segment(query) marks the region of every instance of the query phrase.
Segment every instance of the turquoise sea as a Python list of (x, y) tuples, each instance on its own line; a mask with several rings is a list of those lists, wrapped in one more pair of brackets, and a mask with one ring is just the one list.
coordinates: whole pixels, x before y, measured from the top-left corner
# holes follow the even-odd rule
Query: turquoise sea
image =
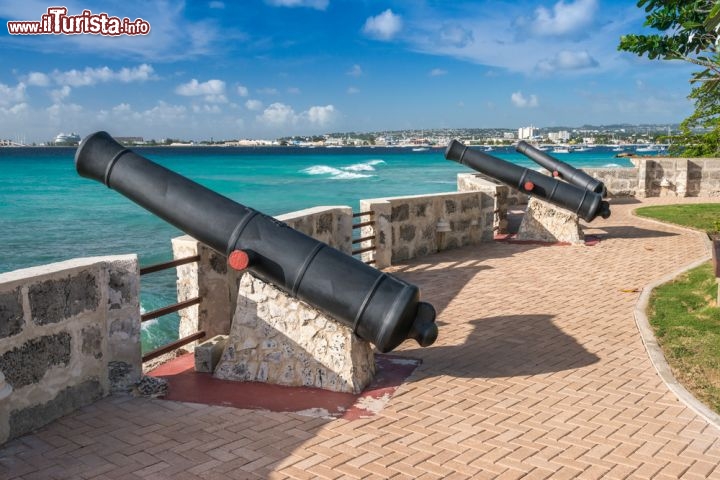
[[(360, 199), (456, 191), (456, 173), (470, 171), (461, 165), (443, 159), (443, 148), (417, 152), (409, 148), (315, 148), (281, 147), (236, 148), (220, 147), (135, 148), (139, 153), (236, 201), (271, 215), (275, 215), (320, 205), (349, 205), (357, 212)], [(73, 159), (76, 148), (53, 147), (37, 148), (0, 148), (0, 273), (85, 256), (137, 253), (143, 266), (172, 259), (170, 239), (182, 233), (99, 183), (79, 177), (75, 171)], [(141, 305), (147, 311), (175, 302), (175, 272), (171, 270), (142, 277)], [(578, 167), (632, 166), (628, 159), (614, 157), (617, 153), (608, 148), (598, 147), (585, 152), (557, 155), (561, 159)], [(145, 323), (143, 330), (143, 349), (147, 350), (177, 338), (177, 315), (171, 315)], [(536, 164), (509, 148), (497, 148), (491, 154), (524, 166), (537, 168)]]

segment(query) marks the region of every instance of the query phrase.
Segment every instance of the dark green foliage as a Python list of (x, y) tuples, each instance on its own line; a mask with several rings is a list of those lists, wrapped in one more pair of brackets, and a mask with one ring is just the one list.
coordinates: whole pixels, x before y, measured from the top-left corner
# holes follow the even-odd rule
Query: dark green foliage
[(720, 0), (639, 0), (637, 5), (647, 13), (645, 25), (661, 33), (645, 35), (631, 34), (622, 37), (618, 49), (653, 59), (668, 60), (682, 60), (703, 68), (693, 73), (690, 82), (694, 87), (689, 97), (695, 102), (695, 112), (681, 123), (681, 135), (674, 139), (674, 145), (670, 152), (676, 155), (695, 156), (720, 156), (720, 57), (717, 50), (718, 46), (720, 19)]

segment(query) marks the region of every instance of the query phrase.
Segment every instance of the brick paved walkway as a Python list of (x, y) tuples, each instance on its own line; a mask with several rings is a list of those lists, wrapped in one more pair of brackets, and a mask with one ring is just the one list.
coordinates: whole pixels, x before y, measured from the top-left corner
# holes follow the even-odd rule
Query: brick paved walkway
[(423, 288), (424, 297), (436, 305), (441, 323), (440, 338), (432, 348), (420, 349), (407, 342), (399, 352), (425, 361), (378, 416), (353, 422), (162, 401), (111, 397), (66, 417), (34, 434), (8, 443), (0, 452), (0, 478), (166, 479), (325, 478), (611, 478), (696, 479), (720, 476), (720, 432), (678, 401), (656, 374), (642, 345), (632, 314), (638, 294), (621, 291), (642, 286), (707, 254), (700, 234), (634, 219), (628, 212), (634, 205), (615, 205), (611, 220), (592, 223), (606, 238), (594, 247), (546, 247), (527, 245), (494, 244), (442, 253), (394, 268)]

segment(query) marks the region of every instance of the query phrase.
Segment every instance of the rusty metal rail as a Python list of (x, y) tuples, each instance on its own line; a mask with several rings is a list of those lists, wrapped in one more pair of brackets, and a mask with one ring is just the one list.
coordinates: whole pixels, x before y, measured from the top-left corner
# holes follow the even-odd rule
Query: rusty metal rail
[[(351, 243), (354, 246), (366, 242), (373, 242), (370, 246), (358, 248), (350, 253), (353, 255), (359, 255), (368, 252), (374, 252), (376, 249), (375, 242), (378, 237), (374, 234), (369, 236), (353, 239)], [(372, 226), (375, 224), (374, 220), (369, 220), (352, 225), (352, 229), (359, 229), (363, 227)], [(373, 211), (361, 212), (353, 213), (353, 218), (371, 217), (376, 213)], [(371, 265), (376, 263), (374, 259), (369, 260), (363, 262), (367, 264)]]
[(160, 308), (141, 315), (141, 322), (148, 321), (168, 314), (173, 313), (188, 307), (201, 303), (202, 299), (201, 297), (196, 297), (191, 299), (173, 304), (166, 307)]
[[(206, 332), (201, 330), (195, 333), (159, 347), (149, 352), (142, 356), (142, 361), (146, 362), (153, 359), (170, 352), (206, 336)], [(151, 311), (141, 315), (141, 323), (202, 303), (202, 297), (196, 297)], [(197, 255), (152, 265), (140, 269), (140, 276), (200, 261), (200, 256)]]
[(172, 261), (156, 264), (141, 268), (140, 271), (140, 276), (147, 274), (191, 263), (196, 262), (200, 260), (200, 255), (178, 259)]
[(370, 216), (374, 215), (374, 211), (367, 211), (365, 212), (359, 212), (353, 213), (352, 217), (354, 218), (358, 218), (360, 217), (369, 215)]
[(153, 359), (177, 349), (189, 343), (205, 337), (207, 333), (204, 331), (198, 331), (198, 332), (182, 338), (153, 350), (142, 356), (142, 361), (146, 362)]

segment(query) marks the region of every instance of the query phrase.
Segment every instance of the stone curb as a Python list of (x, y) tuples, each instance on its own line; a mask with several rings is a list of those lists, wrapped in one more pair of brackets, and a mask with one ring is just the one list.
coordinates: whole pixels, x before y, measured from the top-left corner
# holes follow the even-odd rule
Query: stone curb
[[(633, 313), (638, 330), (649, 357), (658, 374), (669, 389), (677, 396), (679, 400), (710, 424), (720, 431), (720, 416), (696, 398), (675, 378), (650, 325), (646, 313), (649, 303), (650, 296), (653, 290), (662, 284), (667, 283), (686, 272), (701, 265), (711, 259), (711, 255), (707, 254), (705, 256), (687, 265), (644, 286), (636, 304)], [(683, 227), (638, 216), (633, 208), (632, 215), (640, 220), (648, 222), (694, 232), (704, 240), (706, 251), (710, 250), (711, 242), (705, 233), (696, 229)]]

